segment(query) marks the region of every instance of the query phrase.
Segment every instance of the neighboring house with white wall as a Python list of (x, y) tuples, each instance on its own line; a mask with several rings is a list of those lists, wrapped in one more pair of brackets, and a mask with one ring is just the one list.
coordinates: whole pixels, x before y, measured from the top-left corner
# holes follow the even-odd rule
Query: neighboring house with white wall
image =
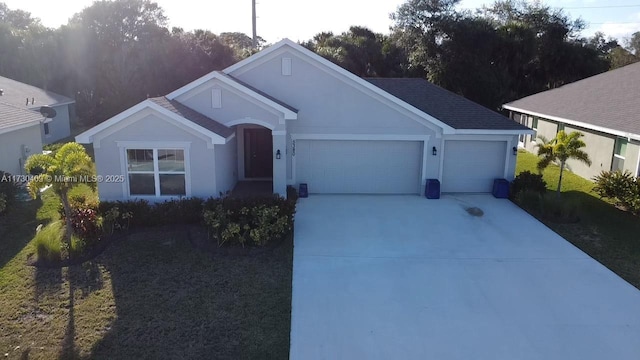
[(59, 94), (30, 85), (8, 78), (0, 76), (0, 102), (6, 103), (22, 109), (32, 110), (38, 112), (42, 106), (51, 106), (56, 112), (56, 117), (49, 119), (44, 119), (40, 126), (42, 139), (42, 144), (49, 144), (71, 136), (71, 123), (73, 119), (75, 100)]
[(0, 170), (16, 175), (24, 174), (24, 163), (29, 155), (42, 152), (42, 146), (41, 125), (43, 118), (41, 113), (8, 104), (0, 102)]
[(579, 131), (585, 135), (582, 139), (586, 144), (585, 150), (592, 161), (591, 167), (576, 160), (568, 160), (568, 166), (571, 171), (589, 180), (603, 171), (618, 170), (626, 170), (637, 176), (640, 175), (640, 62), (587, 78), (561, 87), (536, 94), (505, 104), (503, 108), (510, 111), (513, 120), (534, 130), (536, 134), (519, 136), (520, 145), (529, 151), (536, 153), (536, 137), (543, 136), (550, 140), (562, 129), (566, 132)]
[(273, 192), (285, 196), (287, 185), (307, 184), (309, 193), (421, 194), (428, 179), (440, 179), (442, 192), (491, 192), (494, 178), (513, 179), (517, 154), (518, 136), (532, 131), (503, 116), (421, 79), (362, 79), (286, 38), (270, 47), (221, 71), (214, 71), (163, 97), (148, 99), (77, 136), (78, 143), (93, 144), (98, 174), (105, 179), (97, 185), (101, 199), (113, 200), (138, 198), (155, 201), (182, 196), (214, 196), (233, 189), (238, 181), (270, 180), (273, 184)]

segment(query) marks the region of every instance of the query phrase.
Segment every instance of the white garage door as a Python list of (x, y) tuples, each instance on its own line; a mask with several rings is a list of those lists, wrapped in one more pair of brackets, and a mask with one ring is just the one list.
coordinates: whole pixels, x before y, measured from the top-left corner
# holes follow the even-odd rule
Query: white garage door
[(494, 179), (504, 177), (504, 171), (507, 141), (456, 141), (450, 140), (445, 142), (445, 149), (441, 190), (443, 192), (492, 192), (493, 184)]
[(420, 194), (421, 167), (422, 161), (422, 142), (416, 141), (380, 141), (358, 140), (297, 140), (295, 157), (296, 175), (296, 183), (308, 183), (309, 193), (360, 193), (383, 194)]

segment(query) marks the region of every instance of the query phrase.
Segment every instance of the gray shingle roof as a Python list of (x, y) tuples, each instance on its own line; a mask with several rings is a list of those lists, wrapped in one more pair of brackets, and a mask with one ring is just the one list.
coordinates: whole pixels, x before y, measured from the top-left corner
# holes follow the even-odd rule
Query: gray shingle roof
[(175, 113), (192, 122), (225, 138), (233, 134), (234, 130), (210, 118), (205, 115), (190, 108), (174, 100), (170, 100), (165, 97), (157, 97), (155, 98), (150, 98), (151, 101), (174, 113)]
[(249, 89), (282, 106), (296, 113), (299, 111), (295, 108), (287, 104), (256, 88), (230, 75), (217, 70), (218, 73), (235, 82)]
[[(58, 104), (74, 102), (74, 100), (68, 97), (30, 85), (8, 78), (0, 76), (0, 87), (3, 91), (3, 93), (0, 97), (0, 101), (19, 107), (26, 108), (39, 108), (40, 106), (47, 105), (52, 106)], [(29, 104), (26, 106), (26, 99), (29, 98)], [(34, 100), (34, 104), (31, 103), (32, 97)]]
[(43, 116), (38, 112), (26, 109), (9, 104), (4, 103), (0, 101), (0, 130), (6, 129), (28, 123), (32, 122), (35, 123), (44, 120)]
[(439, 120), (455, 129), (507, 130), (527, 130), (529, 129), (498, 113), (433, 84), (424, 79), (418, 78), (363, 78), (367, 81)]
[(594, 76), (554, 89), (535, 94), (509, 103), (504, 105), (550, 116), (554, 116), (569, 120), (573, 120), (611, 129), (640, 135), (640, 62)]

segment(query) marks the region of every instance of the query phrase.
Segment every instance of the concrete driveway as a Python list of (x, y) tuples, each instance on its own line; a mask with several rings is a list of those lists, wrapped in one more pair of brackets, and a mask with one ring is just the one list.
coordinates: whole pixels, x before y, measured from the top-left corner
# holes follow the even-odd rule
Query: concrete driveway
[[(446, 196), (436, 201), (414, 196), (340, 196), (324, 195), (300, 199), (296, 217), (292, 303), (291, 360), (336, 359), (491, 359), (581, 359), (640, 359), (640, 292), (508, 201), (485, 195)], [(471, 206), (482, 208), (484, 217), (472, 217), (464, 209)]]

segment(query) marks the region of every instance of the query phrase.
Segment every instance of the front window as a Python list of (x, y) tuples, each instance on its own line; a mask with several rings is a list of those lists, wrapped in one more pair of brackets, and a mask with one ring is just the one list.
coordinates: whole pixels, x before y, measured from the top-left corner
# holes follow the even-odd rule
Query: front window
[(184, 149), (127, 149), (127, 168), (129, 184), (129, 194), (132, 196), (186, 196), (186, 175), (184, 153)]
[(626, 156), (627, 139), (617, 138), (615, 144), (614, 149), (614, 153), (611, 171), (623, 171), (624, 168), (625, 154)]
[(50, 134), (50, 130), (49, 123), (44, 123), (43, 125), (44, 129), (44, 132), (45, 136), (49, 136)]

